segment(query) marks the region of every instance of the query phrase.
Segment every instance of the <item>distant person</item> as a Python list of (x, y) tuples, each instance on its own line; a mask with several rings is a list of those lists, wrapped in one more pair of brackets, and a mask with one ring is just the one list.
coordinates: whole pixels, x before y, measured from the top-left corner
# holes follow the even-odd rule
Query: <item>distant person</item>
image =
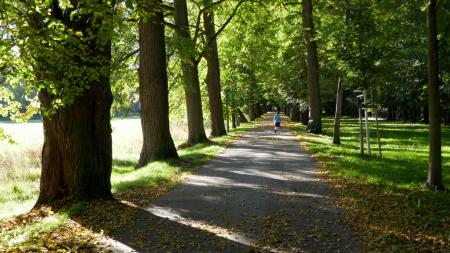
[(275, 128), (274, 129), (275, 133), (279, 132), (279, 130), (281, 123), (281, 118), (280, 113), (278, 110), (277, 112), (274, 116), (273, 120)]

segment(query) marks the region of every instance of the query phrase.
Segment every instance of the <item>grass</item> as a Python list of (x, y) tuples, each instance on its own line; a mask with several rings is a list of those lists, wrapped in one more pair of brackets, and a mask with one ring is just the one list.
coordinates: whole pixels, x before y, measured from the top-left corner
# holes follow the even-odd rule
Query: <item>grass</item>
[[(343, 119), (341, 127), (341, 145), (332, 144), (333, 119), (326, 117), (323, 121), (324, 133), (319, 135), (305, 133), (302, 126), (296, 125), (291, 126), (299, 133), (302, 142), (307, 148), (319, 161), (319, 165), (326, 173), (326, 177), (332, 181), (336, 191), (342, 200), (341, 205), (347, 210), (352, 222), (358, 226), (364, 235), (363, 241), (367, 250), (373, 252), (400, 252), (423, 251), (444, 252), (450, 248), (450, 192), (433, 192), (426, 189), (425, 182), (427, 177), (428, 159), (428, 126), (423, 124), (412, 124), (381, 121), (382, 160), (379, 156), (374, 122), (370, 122), (371, 126), (371, 143), (372, 153), (370, 157), (359, 155), (359, 126), (357, 120), (347, 118)], [(442, 131), (443, 135), (443, 178), (445, 186), (450, 187), (450, 127), (444, 127)]]
[[(96, 243), (95, 239), (99, 231), (93, 232), (89, 227), (96, 227), (90, 221), (84, 222), (73, 221), (72, 217), (79, 213), (94, 213), (109, 208), (115, 209), (118, 203), (108, 203), (95, 208), (96, 210), (86, 211), (85, 208), (92, 208), (98, 204), (94, 203), (87, 206), (83, 203), (78, 204), (64, 211), (55, 214), (50, 210), (37, 210), (27, 213), (35, 202), (38, 192), (39, 170), (35, 166), (39, 161), (25, 162), (19, 161), (10, 161), (8, 167), (3, 167), (0, 182), (3, 186), (0, 191), (0, 251), (5, 250), (31, 251), (41, 249), (55, 249), (63, 248), (74, 251), (82, 251), (83, 247), (90, 248), (95, 247)], [(137, 203), (143, 198), (143, 194), (151, 194), (150, 198), (159, 196), (176, 185), (186, 176), (195, 171), (198, 167), (217, 155), (235, 138), (243, 134), (253, 127), (254, 123), (242, 124), (238, 129), (234, 129), (226, 136), (211, 139), (210, 141), (179, 150), (180, 159), (153, 162), (142, 168), (138, 169), (134, 168), (139, 156), (141, 139), (140, 123), (138, 119), (113, 120), (113, 169), (111, 179), (113, 193), (116, 198), (128, 201), (131, 200)], [(7, 153), (19, 156), (24, 149), (40, 149), (40, 139), (43, 135), (39, 131), (40, 125), (36, 123), (28, 125), (20, 125), (21, 134), (31, 136), (21, 136), (21, 138), (15, 138), (16, 144), (2, 146), (1, 154)], [(175, 128), (174, 142), (179, 145), (183, 140), (185, 132), (182, 128)], [(120, 211), (117, 215), (133, 216)], [(117, 220), (117, 216), (110, 221), (112, 225)], [(2, 161), (6, 161), (8, 157), (3, 155)], [(16, 136), (20, 132), (13, 132), (12, 137)], [(12, 123), (9, 129), (16, 129)], [(94, 223), (100, 219), (96, 215)], [(82, 217), (88, 220), (93, 217)], [(128, 219), (122, 218), (123, 223)], [(32, 139), (26, 142), (27, 137)]]
[[(37, 122), (23, 124), (13, 123), (0, 123), (0, 127), (4, 129), (7, 134), (11, 135), (15, 143), (11, 144), (5, 142), (0, 145), (0, 191), (0, 220), (26, 212), (32, 207), (36, 200), (39, 188), (40, 166), (40, 156), (43, 140), (42, 124)], [(172, 177), (181, 171), (186, 164), (175, 161), (159, 162), (153, 163), (148, 167), (135, 171), (134, 166), (137, 162), (142, 144), (142, 136), (140, 120), (136, 118), (116, 119), (112, 121), (113, 157), (113, 168), (112, 177), (113, 193), (131, 186), (155, 185), (167, 178)], [(232, 137), (241, 134), (252, 125), (243, 125), (239, 129), (233, 130), (229, 136), (216, 138), (209, 142), (195, 146), (179, 151), (180, 158), (194, 166), (201, 164), (217, 154)], [(172, 123), (171, 130), (172, 136), (176, 145), (182, 144), (187, 135), (187, 127)]]

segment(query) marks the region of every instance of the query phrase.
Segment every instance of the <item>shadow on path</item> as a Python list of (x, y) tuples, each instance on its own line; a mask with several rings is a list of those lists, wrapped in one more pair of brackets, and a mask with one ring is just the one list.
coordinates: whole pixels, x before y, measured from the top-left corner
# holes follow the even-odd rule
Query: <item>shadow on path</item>
[[(274, 134), (271, 125), (271, 120), (268, 116), (261, 127), (252, 130), (233, 144), (224, 152), (200, 168), (198, 172), (157, 200), (138, 206), (125, 202), (116, 202), (118, 209), (104, 212), (117, 212), (117, 220), (129, 219), (121, 229), (111, 228), (107, 234), (113, 239), (109, 242), (111, 250), (118, 252), (337, 252), (355, 252), (360, 248), (360, 244), (355, 238), (355, 231), (342, 222), (342, 213), (328, 196), (330, 189), (326, 182), (320, 180), (313, 160), (299, 145), (296, 136), (287, 129), (282, 129), (281, 134)], [(97, 229), (106, 229), (99, 224)], [(127, 213), (127, 217), (119, 217)]]

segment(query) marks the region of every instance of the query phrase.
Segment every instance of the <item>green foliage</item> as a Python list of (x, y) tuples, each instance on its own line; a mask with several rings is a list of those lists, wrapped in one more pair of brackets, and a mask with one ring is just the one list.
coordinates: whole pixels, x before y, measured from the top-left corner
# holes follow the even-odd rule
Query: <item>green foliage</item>
[(79, 1), (73, 6), (67, 1), (57, 1), (53, 2), (47, 1), (38, 2), (32, 1), (2, 1), (3, 17), (0, 22), (0, 26), (7, 41), (1, 44), (2, 51), (9, 49), (16, 53), (4, 54), (0, 55), (0, 62), (7, 62), (7, 71), (8, 82), (14, 83), (21, 79), (30, 90), (45, 91), (52, 100), (40, 107), (46, 107), (43, 113), (50, 113), (59, 107), (71, 104), (76, 96), (80, 95), (87, 89), (91, 88), (92, 83), (99, 82), (101, 76), (109, 76), (110, 66), (107, 52), (102, 51), (110, 42), (111, 31), (114, 24), (111, 19), (113, 10), (111, 5), (103, 2)]
[(138, 35), (137, 16), (136, 12), (130, 12), (130, 10), (119, 4), (114, 19), (115, 24), (112, 39), (112, 46), (111, 81), (111, 87), (114, 98), (112, 106), (113, 114), (125, 116), (130, 112), (135, 112), (136, 114), (139, 94), (138, 89), (138, 77), (139, 55)]
[(279, 66), (285, 66), (288, 64), (282, 64), (283, 60), (279, 56), (281, 53), (281, 46), (285, 43), (285, 39), (275, 25), (278, 22), (283, 24), (284, 14), (277, 6), (268, 5), (267, 9), (256, 3), (246, 3), (239, 9), (238, 16), (244, 21), (231, 23), (219, 39), (219, 52), (223, 67), (222, 72), (223, 86), (231, 91), (231, 98), (235, 106), (242, 107), (265, 100), (280, 103), (284, 97), (280, 97), (279, 93), (285, 91), (283, 83), (279, 78), (291, 79), (286, 75), (279, 75), (280, 70)]

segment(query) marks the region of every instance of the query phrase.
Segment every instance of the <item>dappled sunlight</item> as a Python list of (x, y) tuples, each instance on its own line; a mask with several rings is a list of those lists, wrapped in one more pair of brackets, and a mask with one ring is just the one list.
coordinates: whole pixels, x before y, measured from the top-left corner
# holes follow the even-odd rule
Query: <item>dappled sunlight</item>
[(271, 193), (281, 195), (288, 196), (299, 197), (316, 198), (327, 198), (329, 197), (320, 194), (308, 193), (297, 192), (279, 191), (271, 191)]
[[(269, 122), (262, 122), (263, 128), (257, 128), (233, 144), (228, 149), (200, 168), (196, 174), (190, 176), (181, 184), (144, 209), (157, 216), (185, 225), (208, 231), (220, 237), (265, 251), (277, 252), (308, 251), (308, 249), (325, 247), (320, 241), (312, 238), (324, 237), (331, 246), (339, 243), (333, 233), (342, 233), (343, 226), (336, 223), (341, 213), (331, 203), (328, 196), (329, 188), (326, 183), (318, 178), (319, 172), (315, 169), (314, 161), (299, 147), (297, 137), (285, 129), (279, 134), (274, 134), (271, 128), (264, 126)], [(329, 226), (330, 233), (317, 232), (318, 226)], [(350, 238), (354, 233), (347, 233), (350, 248), (356, 245)], [(309, 217), (308, 219), (298, 219), (300, 213)], [(174, 224), (163, 230), (168, 232), (173, 230)], [(300, 229), (305, 233), (297, 233)]]
[[(370, 158), (359, 155), (359, 126), (357, 120), (347, 120), (341, 129), (342, 136), (340, 145), (331, 144), (332, 131), (327, 132), (328, 136), (309, 134), (299, 130), (301, 134), (301, 140), (320, 161), (321, 167), (329, 172), (327, 176), (335, 186), (336, 192), (341, 198), (341, 205), (345, 208), (353, 223), (366, 233), (370, 245), (374, 250), (385, 249), (390, 252), (402, 251), (413, 252), (418, 250), (437, 251), (448, 248), (449, 202), (448, 192), (431, 192), (425, 186), (427, 175), (429, 152), (429, 146), (428, 124), (410, 124), (387, 122), (381, 122), (380, 129), (383, 159), (379, 159), (377, 142), (373, 124), (371, 129), (372, 154)], [(443, 177), (444, 185), (450, 185), (450, 154), (449, 150), (450, 138), (446, 138), (450, 132), (448, 127), (442, 127), (442, 136)], [(332, 119), (324, 119), (324, 129), (332, 129), (333, 123)], [(364, 139), (364, 146), (367, 146)]]
[[(378, 148), (374, 126), (371, 126), (371, 139), (372, 157), (368, 160), (359, 154), (359, 126), (357, 120), (349, 119), (345, 119), (341, 131), (342, 136), (341, 141), (342, 145), (336, 145), (332, 144), (332, 131), (326, 135), (303, 134), (300, 138), (318, 158), (326, 159), (327, 163), (334, 164), (341, 163), (339, 170), (342, 174), (352, 177), (359, 178), (367, 178), (368, 182), (377, 184), (388, 185), (391, 187), (410, 189), (415, 188), (421, 185), (425, 182), (428, 165), (428, 126), (424, 124), (410, 124), (387, 122), (380, 122), (380, 129), (383, 159), (378, 158)], [(447, 181), (450, 180), (450, 173), (445, 173), (450, 164), (450, 153), (448, 148), (450, 139), (443, 137), (443, 146), (442, 151), (444, 175)], [(324, 129), (332, 129), (333, 123), (333, 119), (324, 119), (323, 124)], [(448, 135), (449, 127), (443, 127), (443, 136)], [(329, 160), (338, 158), (340, 162)], [(367, 148), (366, 142), (363, 147)]]
[[(286, 181), (297, 181), (301, 182), (310, 181), (318, 181), (319, 179), (312, 177), (310, 177), (302, 176), (296, 173), (290, 173), (279, 171), (263, 171), (255, 169), (245, 169), (243, 170), (229, 170), (229, 172), (244, 175), (256, 176), (263, 177), (271, 179)], [(305, 173), (308, 174), (307, 169), (309, 168), (305, 168)], [(311, 172), (310, 174), (315, 174), (315, 172)], [(302, 169), (302, 173), (304, 172)]]
[(237, 242), (244, 245), (251, 246), (254, 244), (255, 240), (250, 238), (243, 234), (236, 232), (230, 230), (216, 225), (210, 224), (206, 222), (197, 220), (187, 219), (183, 217), (175, 210), (171, 208), (167, 207), (162, 207), (153, 205), (153, 206), (144, 209), (157, 216), (171, 220), (179, 223), (185, 225), (195, 228), (201, 229), (212, 233), (220, 237), (222, 237), (232, 241)]
[(241, 183), (233, 181), (233, 180), (221, 177), (202, 176), (200, 175), (193, 175), (189, 177), (189, 179), (184, 184), (200, 186), (218, 187), (229, 188), (234, 187), (238, 187), (256, 189), (262, 189), (261, 185), (252, 184), (248, 183)]

